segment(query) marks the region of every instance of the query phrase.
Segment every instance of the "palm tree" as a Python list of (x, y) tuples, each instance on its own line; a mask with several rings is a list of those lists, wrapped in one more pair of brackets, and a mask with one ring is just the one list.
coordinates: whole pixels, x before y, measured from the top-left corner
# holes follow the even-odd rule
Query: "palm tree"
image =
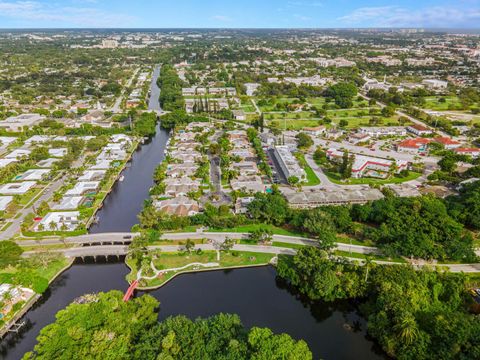
[(365, 276), (365, 282), (368, 282), (368, 279), (370, 267), (373, 263), (373, 258), (371, 256), (367, 255), (365, 257), (365, 265), (366, 269)]
[(57, 225), (56, 223), (52, 221), (52, 222), (49, 223), (49, 227), (51, 231), (55, 231), (57, 229)]
[(419, 335), (419, 331), (416, 320), (413, 315), (409, 313), (405, 313), (402, 317), (399, 323), (394, 326), (394, 330), (398, 332), (399, 337), (408, 345), (412, 344), (414, 342), (418, 339)]

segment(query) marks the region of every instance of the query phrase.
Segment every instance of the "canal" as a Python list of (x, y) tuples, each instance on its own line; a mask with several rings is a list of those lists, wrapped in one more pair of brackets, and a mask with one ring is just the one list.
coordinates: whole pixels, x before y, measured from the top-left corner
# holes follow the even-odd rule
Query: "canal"
[[(238, 314), (246, 327), (258, 326), (271, 328), (276, 333), (287, 333), (296, 339), (304, 339), (314, 354), (314, 359), (381, 359), (385, 358), (374, 342), (366, 336), (366, 322), (349, 302), (324, 303), (308, 301), (277, 279), (275, 269), (271, 267), (262, 267), (181, 275), (160, 289), (149, 293), (161, 302), (159, 320), (175, 315), (184, 315), (193, 318), (210, 316), (221, 312)], [(24, 353), (32, 350), (41, 329), (55, 320), (55, 314), (66, 307), (75, 299), (85, 294), (117, 290), (124, 292), (128, 286), (124, 278), (129, 271), (122, 261), (115, 260), (93, 263), (83, 263), (77, 260), (73, 266), (58, 277), (43, 296), (22, 319), (26, 324), (18, 334), (9, 333), (0, 343), (0, 359), (11, 360), (20, 360)], [(145, 199), (149, 198), (149, 189), (153, 184), (152, 175), (155, 168), (163, 160), (168, 134), (158, 126), (156, 135), (145, 143), (133, 154), (132, 161), (124, 171), (124, 181), (117, 183), (98, 214), (99, 222), (90, 229), (92, 233), (129, 231), (132, 226), (137, 223), (137, 214), (141, 211)], [(159, 90), (155, 83), (160, 70), (156, 68), (152, 82), (150, 109), (161, 110), (158, 102)]]
[[(157, 132), (155, 136), (148, 140), (136, 150), (132, 156), (131, 160), (123, 172), (124, 178), (122, 182), (117, 182), (113, 187), (111, 192), (104, 202), (102, 209), (97, 212), (98, 222), (92, 225), (89, 230), (90, 233), (129, 232), (132, 226), (138, 223), (137, 215), (142, 210), (145, 200), (149, 198), (149, 190), (154, 185), (153, 178), (154, 169), (164, 160), (164, 153), (169, 134), (168, 132), (157, 125)], [(152, 78), (150, 99), (149, 104), (149, 110), (161, 111), (159, 99), (160, 90), (157, 85), (157, 80), (161, 69), (158, 66), (154, 71)]]

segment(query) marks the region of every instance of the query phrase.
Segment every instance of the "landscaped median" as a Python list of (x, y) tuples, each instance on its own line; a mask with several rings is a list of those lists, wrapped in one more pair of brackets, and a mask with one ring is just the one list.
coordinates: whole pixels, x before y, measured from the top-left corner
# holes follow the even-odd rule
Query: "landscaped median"
[(219, 252), (219, 258), (217, 251), (208, 251), (196, 250), (191, 252), (185, 251), (170, 253), (166, 253), (155, 251), (151, 251), (144, 257), (140, 266), (131, 257), (127, 257), (126, 264), (130, 267), (131, 271), (127, 276), (127, 281), (130, 283), (135, 280), (139, 280), (139, 287), (143, 289), (151, 289), (160, 287), (176, 276), (183, 273), (215, 270), (233, 268), (268, 265), (275, 256), (274, 254), (254, 252), (234, 251), (223, 251)]

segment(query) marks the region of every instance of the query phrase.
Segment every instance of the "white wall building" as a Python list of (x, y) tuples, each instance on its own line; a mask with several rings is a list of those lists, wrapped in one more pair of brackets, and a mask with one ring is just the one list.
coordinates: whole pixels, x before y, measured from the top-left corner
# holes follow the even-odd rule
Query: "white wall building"
[(293, 176), (297, 177), (301, 181), (306, 180), (306, 174), (303, 168), (300, 167), (297, 160), (290, 150), (288, 146), (275, 146), (274, 150), (275, 155), (279, 163), (281, 168), (285, 175), (287, 179)]

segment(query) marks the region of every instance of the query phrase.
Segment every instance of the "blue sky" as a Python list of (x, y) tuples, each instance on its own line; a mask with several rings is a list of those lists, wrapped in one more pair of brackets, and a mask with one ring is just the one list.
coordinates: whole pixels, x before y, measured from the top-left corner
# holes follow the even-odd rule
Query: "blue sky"
[(371, 27), (419, 27), (480, 28), (480, 0), (408, 0), (396, 1), (374, 0), (223, 0), (56, 0), (0, 0), (0, 28), (8, 28), (105, 27), (128, 28), (185, 28), (209, 27), (222, 28), (292, 28)]

